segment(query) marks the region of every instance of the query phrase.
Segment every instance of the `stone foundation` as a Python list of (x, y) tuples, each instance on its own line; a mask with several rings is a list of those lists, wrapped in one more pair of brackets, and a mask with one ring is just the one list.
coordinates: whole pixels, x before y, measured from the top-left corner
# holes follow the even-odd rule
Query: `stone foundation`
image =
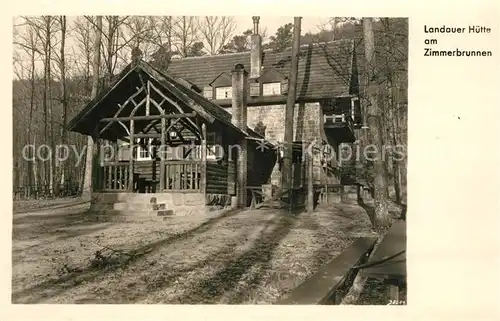
[(204, 193), (150, 193), (146, 194), (136, 193), (93, 193), (91, 201), (91, 211), (97, 212), (118, 211), (137, 212), (138, 215), (144, 212), (153, 215), (152, 212), (160, 210), (159, 206), (161, 203), (161, 210), (173, 211), (173, 215), (177, 216), (202, 214), (207, 213), (208, 209)]

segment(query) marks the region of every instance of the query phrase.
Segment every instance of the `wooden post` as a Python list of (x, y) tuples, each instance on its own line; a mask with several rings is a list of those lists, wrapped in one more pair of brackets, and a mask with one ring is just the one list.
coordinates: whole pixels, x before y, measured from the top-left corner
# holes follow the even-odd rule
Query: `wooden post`
[(236, 189), (238, 201), (238, 206), (243, 208), (247, 206), (247, 189), (248, 161), (248, 142), (246, 138), (242, 138), (240, 142), (241, 148), (240, 152), (238, 153), (237, 160), (238, 158), (237, 165), (237, 184)]
[(99, 176), (99, 172), (101, 169), (101, 156), (100, 152), (101, 146), (99, 138), (99, 125), (97, 125), (93, 134), (93, 141), (95, 142), (93, 147), (91, 148), (95, 149), (95, 153), (93, 153), (92, 175), (92, 179), (91, 192), (93, 192), (97, 191), (100, 187), (99, 181), (100, 177)]
[(147, 84), (147, 91), (146, 96), (147, 94), (146, 100), (146, 104), (145, 115), (148, 116), (150, 115), (150, 81), (148, 81)]
[(292, 181), (293, 171), (292, 167), (293, 147), (293, 127), (294, 107), (296, 99), (296, 91), (298, 68), (298, 55), (300, 47), (301, 17), (294, 17), (294, 38), (291, 57), (291, 67), (289, 75), (288, 92), (285, 114), (284, 150), (282, 172), (282, 188), (285, 193), (288, 192), (289, 201), (292, 205)]
[(165, 171), (165, 165), (166, 149), (165, 151), (166, 145), (166, 119), (162, 117), (161, 122), (161, 132), (160, 153), (159, 151), (160, 159), (160, 192), (163, 192), (165, 189), (166, 178)]
[(134, 185), (134, 147), (135, 143), (134, 132), (134, 119), (130, 119), (130, 149), (129, 154), (130, 152), (129, 163), (129, 183), (128, 190), (133, 193)]
[(312, 213), (314, 210), (314, 197), (313, 176), (314, 155), (313, 152), (312, 144), (311, 142), (310, 148), (308, 148), (306, 152), (307, 169), (307, 180), (308, 178), (307, 185), (307, 209), (308, 213)]
[(206, 193), (206, 166), (207, 152), (206, 147), (207, 149), (206, 142), (207, 134), (206, 125), (204, 122), (201, 126), (202, 134), (201, 149), (201, 153), (200, 176), (201, 174), (200, 181), (200, 189), (203, 194)]

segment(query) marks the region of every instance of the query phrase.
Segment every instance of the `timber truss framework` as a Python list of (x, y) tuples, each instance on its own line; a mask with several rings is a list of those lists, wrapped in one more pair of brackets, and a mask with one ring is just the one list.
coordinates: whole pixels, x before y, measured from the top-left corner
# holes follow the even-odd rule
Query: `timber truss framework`
[[(109, 130), (113, 131), (113, 124), (117, 123), (122, 127), (129, 139), (131, 157), (129, 163), (129, 172), (133, 174), (134, 168), (134, 149), (136, 146), (135, 140), (139, 139), (159, 139), (159, 145), (163, 147), (173, 143), (169, 134), (173, 131), (183, 144), (188, 142), (182, 135), (183, 130), (187, 130), (195, 136), (200, 145), (206, 146), (206, 127), (205, 123), (199, 124), (198, 114), (194, 111), (186, 112), (179, 103), (165, 94), (150, 80), (144, 81), (141, 76), (142, 87), (136, 87), (137, 90), (125, 100), (122, 104), (118, 104), (118, 109), (112, 117), (101, 118), (95, 132), (96, 141), (98, 141), (102, 134)], [(165, 157), (160, 157), (160, 176), (164, 178), (165, 162)], [(135, 124), (140, 121), (148, 121), (150, 122), (137, 132)], [(133, 183), (133, 175), (130, 175), (129, 188), (132, 189)], [(163, 190), (165, 182), (162, 178), (160, 181), (160, 190)], [(202, 161), (206, 156), (205, 148), (201, 148), (202, 154)], [(137, 114), (141, 110), (145, 115)], [(141, 97), (144, 97), (138, 102), (135, 101)], [(126, 115), (126, 110), (132, 110)], [(151, 155), (154, 160), (157, 155)], [(160, 129), (156, 126), (160, 123)], [(157, 133), (152, 133), (152, 129)], [(102, 128), (101, 124), (105, 124)]]

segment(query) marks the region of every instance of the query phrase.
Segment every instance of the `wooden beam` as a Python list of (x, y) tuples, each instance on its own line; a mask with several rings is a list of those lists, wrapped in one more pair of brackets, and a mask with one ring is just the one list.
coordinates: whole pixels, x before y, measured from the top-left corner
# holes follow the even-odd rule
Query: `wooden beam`
[[(190, 118), (186, 118), (191, 125), (190, 128), (195, 135), (201, 140), (201, 138), (200, 134), (197, 130), (197, 127), (194, 121), (193, 122)], [(179, 106), (178, 111), (182, 113), (183, 112), (181, 108)], [(153, 105), (158, 104), (153, 100), (152, 99)], [(196, 112), (192, 112), (195, 114), (196, 114)]]
[(161, 118), (162, 124), (162, 129), (161, 133), (157, 134), (153, 133), (142, 133), (134, 134), (134, 137), (137, 138), (161, 138), (163, 134), (163, 127), (167, 133), (180, 119), (176, 119), (168, 125), (168, 127), (165, 128), (165, 126), (165, 122), (163, 121), (167, 119), (163, 118), (162, 120)]
[(135, 103), (136, 102), (132, 100), (132, 102), (135, 106), (133, 110), (131, 111), (130, 116), (134, 116), (137, 111), (141, 106), (142, 108), (142, 105), (146, 104), (148, 100), (146, 96), (144, 99), (139, 102), (139, 104)]
[(206, 167), (207, 149), (206, 151), (207, 143), (206, 139), (207, 137), (207, 132), (206, 125), (204, 122), (201, 127), (202, 131), (201, 151), (201, 155), (200, 176), (200, 189), (202, 193), (206, 193), (206, 177), (207, 179), (206, 171)]
[[(119, 108), (119, 110), (115, 113), (113, 117), (117, 117), (120, 113), (125, 108), (127, 104), (133, 100), (133, 98), (134, 98), (142, 92), (144, 88), (142, 88), (144, 87), (140, 88), (126, 100), (123, 104), (123, 105), (118, 104)], [(112, 125), (112, 123), (108, 123), (100, 132), (101, 135), (106, 129)]]
[(150, 93), (150, 81), (148, 81), (147, 84), (147, 91), (146, 98), (147, 96), (146, 105), (146, 109), (145, 113), (146, 115), (150, 115), (150, 98), (151, 100)]
[[(142, 131), (144, 133), (150, 132), (148, 131), (159, 122), (162, 120), (160, 119), (156, 119), (158, 120), (155, 120), (149, 123)], [(160, 133), (159, 131), (156, 132)]]
[(133, 135), (135, 136), (133, 137), (138, 138), (161, 138), (161, 134), (159, 133), (137, 133)]
[(129, 144), (130, 152), (129, 150), (130, 155), (129, 160), (129, 183), (128, 190), (133, 193), (134, 177), (134, 145), (135, 141), (134, 134), (134, 119), (131, 119), (130, 122), (130, 146)]
[[(157, 108), (161, 108), (161, 106), (165, 100), (169, 102), (172, 105), (181, 113), (185, 112), (184, 111), (180, 105), (179, 107), (179, 104), (171, 99), (165, 95), (158, 89), (152, 84), (151, 83), (151, 87), (163, 98), (162, 104), (161, 102), (160, 106), (157, 106)], [(188, 120), (191, 124), (192, 125), (196, 127), (196, 125), (193, 121), (188, 119)], [(153, 103), (155, 104), (156, 103), (153, 99)]]
[(122, 126), (125, 130), (128, 136), (130, 136), (130, 132), (128, 127), (127, 129), (127, 127), (123, 122), (119, 121), (118, 120), (118, 124)]
[(307, 148), (305, 152), (306, 152), (307, 168), (307, 209), (308, 213), (312, 213), (314, 210), (314, 198), (313, 177), (313, 173), (314, 159), (313, 152), (312, 148)]
[[(161, 122), (161, 132), (160, 136), (161, 140), (160, 145), (160, 149), (161, 153), (160, 158), (160, 190), (162, 193), (165, 189), (166, 182), (165, 167), (165, 161), (166, 153), (165, 155), (166, 135), (166, 130), (167, 132), (166, 125), (167, 119), (162, 117)], [(170, 124), (170, 119), (169, 121), (169, 128), (175, 124)]]
[(173, 114), (157, 115), (139, 116), (119, 117), (107, 118), (103, 118), (99, 121), (102, 122), (109, 122), (122, 121), (143, 120), (155, 120), (165, 118), (165, 119), (186, 118), (195, 117), (197, 113), (183, 113), (181, 114)]

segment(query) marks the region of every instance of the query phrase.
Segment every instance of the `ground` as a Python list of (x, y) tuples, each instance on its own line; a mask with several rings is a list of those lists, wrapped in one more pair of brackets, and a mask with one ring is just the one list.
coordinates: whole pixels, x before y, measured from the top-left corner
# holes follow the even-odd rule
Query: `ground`
[(319, 267), (335, 257), (357, 237), (372, 235), (369, 218), (363, 209), (354, 204), (338, 204), (327, 209), (322, 207), (312, 214), (303, 213), (294, 217), (286, 216), (279, 210), (268, 209), (219, 211), (212, 214), (170, 218), (159, 222), (97, 222), (88, 220), (88, 204), (80, 202), (72, 206), (70, 202), (59, 204), (34, 212), (14, 213), (13, 230), (13, 264), (12, 303), (187, 303), (269, 304), (274, 302), (313, 274)]

